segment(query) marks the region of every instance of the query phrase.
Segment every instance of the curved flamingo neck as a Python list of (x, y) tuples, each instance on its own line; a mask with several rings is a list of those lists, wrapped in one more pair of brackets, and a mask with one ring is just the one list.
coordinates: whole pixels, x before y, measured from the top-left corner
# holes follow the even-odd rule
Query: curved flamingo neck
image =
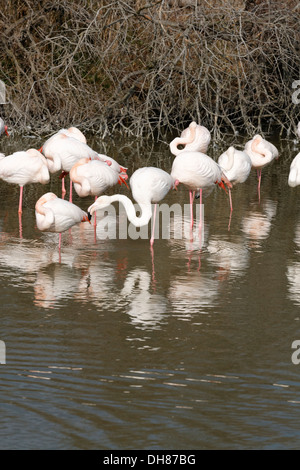
[(126, 211), (128, 219), (134, 226), (139, 227), (148, 224), (148, 223), (152, 216), (152, 209), (151, 202), (147, 203), (139, 203), (140, 209), (141, 209), (141, 213), (140, 217), (137, 217), (135, 208), (132, 202), (127, 196), (119, 194), (111, 196), (110, 201), (113, 202), (117, 201), (122, 203)]
[(178, 137), (174, 139), (173, 140), (169, 145), (171, 153), (176, 156), (180, 154), (180, 153), (184, 151), (184, 149), (178, 149), (179, 144), (180, 145), (184, 145), (190, 144), (194, 141), (196, 133), (196, 123), (192, 122), (189, 126), (189, 132), (186, 137)]

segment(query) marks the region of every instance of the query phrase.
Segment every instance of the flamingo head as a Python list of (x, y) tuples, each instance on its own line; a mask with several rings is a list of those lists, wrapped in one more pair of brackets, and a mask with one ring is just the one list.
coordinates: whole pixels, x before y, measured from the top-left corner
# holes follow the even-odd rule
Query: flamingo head
[(232, 184), (224, 174), (222, 173), (221, 177), (221, 181), (216, 181), (215, 184), (217, 184), (227, 193), (226, 185), (230, 190), (232, 188)]
[(126, 174), (124, 175), (123, 173), (122, 175), (120, 174), (118, 178), (118, 184), (122, 185), (122, 183), (126, 185), (125, 186), (129, 189), (128, 184), (127, 186), (126, 180), (128, 179), (128, 175)]
[(94, 212), (100, 209), (103, 209), (107, 207), (111, 204), (111, 197), (109, 196), (104, 195), (99, 197), (98, 197), (96, 201), (87, 209), (88, 217), (90, 217), (90, 220)]

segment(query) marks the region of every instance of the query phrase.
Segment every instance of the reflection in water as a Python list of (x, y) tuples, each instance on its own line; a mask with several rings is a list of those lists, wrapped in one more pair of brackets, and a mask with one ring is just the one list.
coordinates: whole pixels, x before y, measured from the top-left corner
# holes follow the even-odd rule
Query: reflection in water
[(255, 248), (259, 248), (262, 241), (269, 237), (272, 224), (272, 219), (275, 217), (277, 209), (277, 202), (266, 200), (259, 209), (253, 211), (249, 211), (249, 215), (245, 217), (242, 222), (242, 230), (246, 235), (249, 240), (251, 240), (251, 247)]
[(46, 270), (40, 270), (37, 274), (36, 280), (34, 284), (35, 305), (45, 308), (57, 307), (61, 305), (61, 301), (67, 299), (74, 298), (76, 292), (78, 287), (80, 276), (78, 272), (70, 267), (70, 266), (59, 263), (49, 264)]
[(151, 286), (151, 276), (147, 271), (137, 268), (128, 273), (123, 288), (120, 292), (120, 298), (126, 300), (129, 306), (125, 306), (125, 311), (130, 317), (132, 324), (141, 329), (159, 329), (167, 308), (167, 302), (164, 296), (150, 292)]
[(221, 277), (223, 279), (227, 278), (230, 274), (241, 275), (245, 272), (249, 263), (250, 254), (248, 249), (245, 246), (243, 240), (239, 243), (235, 243), (220, 239), (216, 236), (212, 236), (209, 241), (207, 248), (209, 254), (208, 258), (209, 262), (218, 268), (218, 273)]
[(197, 313), (205, 314), (209, 313), (209, 309), (213, 307), (218, 297), (219, 282), (197, 272), (196, 274), (192, 273), (187, 276), (179, 276), (172, 281), (168, 296), (172, 305), (172, 309), (175, 314), (179, 315), (181, 319), (191, 319)]
[[(232, 220), (245, 217), (242, 223), (232, 223), (229, 233), (226, 200), (217, 194), (211, 195), (207, 209), (204, 236), (200, 244), (196, 222), (192, 238), (189, 233), (189, 210), (184, 223), (187, 238), (157, 239), (151, 252), (148, 240), (126, 240), (97, 237), (93, 225), (83, 224), (63, 234), (63, 250), (60, 264), (57, 247), (58, 234), (41, 234), (35, 228), (33, 208), (40, 188), (27, 192), (21, 239), (18, 230), (18, 217), (4, 210), (0, 215), (0, 262), (2, 302), (2, 339), (7, 342), (7, 366), (2, 368), (1, 392), (3, 433), (1, 445), (5, 448), (132, 448), (133, 444), (140, 448), (270, 448), (299, 445), (299, 370), (290, 360), (290, 344), (295, 338), (295, 314), (300, 303), (300, 262), (299, 258), (300, 228), (296, 227), (295, 236), (296, 248), (286, 234), (298, 212), (297, 201), (286, 186), (288, 167), (282, 161), (282, 170), (269, 186), (265, 183), (261, 205), (257, 205), (256, 182), (254, 174), (245, 187), (245, 193), (253, 183), (253, 205), (249, 207), (250, 190), (244, 198), (237, 198)], [(147, 163), (170, 169), (171, 163), (164, 149), (159, 153), (146, 151), (144, 141), (139, 153), (114, 141), (115, 153), (106, 148), (100, 151), (117, 158), (125, 150), (129, 171), (145, 165), (144, 154), (150, 155)], [(9, 188), (2, 191), (2, 199), (9, 207), (17, 198), (17, 190)], [(274, 194), (280, 195), (280, 216), (276, 222), (276, 230), (267, 245), (277, 211), (277, 204), (272, 201)], [(189, 202), (178, 192), (169, 195), (170, 204)], [(294, 249), (288, 264), (284, 254)], [(287, 228), (280, 229), (281, 221), (287, 221)], [(86, 210), (86, 201), (76, 200)], [(182, 224), (182, 219), (175, 218), (174, 223)]]
[(206, 222), (201, 225), (201, 229), (199, 232), (199, 206), (198, 204), (197, 209), (198, 216), (196, 217), (196, 221), (192, 229), (190, 226), (190, 219), (189, 215), (186, 210), (184, 214), (174, 214), (174, 216), (171, 220), (170, 227), (170, 236), (168, 240), (169, 245), (174, 249), (178, 250), (184, 250), (188, 252), (198, 251), (203, 249), (207, 243), (208, 239), (209, 230), (209, 226)]
[[(286, 274), (288, 282), (288, 286), (289, 296), (290, 300), (300, 306), (300, 261), (293, 261), (288, 264)], [(300, 220), (295, 227), (294, 242), (297, 246), (296, 251), (297, 255), (299, 255), (300, 247)]]
[(286, 273), (288, 281), (288, 286), (289, 296), (290, 300), (298, 305), (300, 305), (300, 262), (295, 262), (287, 266), (287, 273)]

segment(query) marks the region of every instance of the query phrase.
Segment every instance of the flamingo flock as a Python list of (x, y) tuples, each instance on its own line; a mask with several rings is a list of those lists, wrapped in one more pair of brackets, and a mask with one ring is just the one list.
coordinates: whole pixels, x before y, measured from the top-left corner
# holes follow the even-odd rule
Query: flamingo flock
[[(89, 146), (83, 133), (75, 127), (60, 130), (45, 141), (39, 150), (31, 149), (16, 152), (7, 156), (0, 154), (0, 179), (20, 186), (18, 213), (22, 215), (23, 187), (32, 183), (49, 184), (51, 174), (59, 173), (62, 181), (62, 198), (51, 192), (44, 194), (35, 204), (36, 225), (39, 230), (59, 233), (59, 250), (61, 247), (61, 233), (82, 222), (90, 222), (97, 210), (102, 209), (117, 201), (121, 202), (125, 208), (128, 220), (137, 227), (147, 225), (153, 216), (152, 232), (149, 244), (153, 247), (156, 211), (157, 204), (164, 199), (170, 190), (181, 185), (189, 191), (190, 217), (190, 228), (194, 227), (193, 204), (195, 198), (199, 198), (202, 206), (202, 192), (220, 186), (229, 196), (230, 211), (233, 211), (231, 192), (234, 185), (244, 183), (253, 169), (257, 171), (259, 201), (260, 195), (262, 169), (280, 156), (277, 148), (258, 134), (245, 144), (244, 149), (239, 150), (231, 146), (219, 156), (218, 162), (208, 155), (208, 150), (211, 140), (211, 135), (208, 129), (192, 121), (189, 126), (177, 137), (170, 142), (169, 147), (171, 153), (174, 157), (170, 174), (160, 168), (152, 167), (139, 168), (132, 174), (129, 183), (133, 199), (139, 204), (141, 216), (137, 216), (133, 202), (129, 197), (118, 193), (111, 196), (104, 194), (110, 189), (124, 183), (127, 187), (127, 168), (112, 158), (97, 152)], [(300, 184), (300, 152), (291, 163), (288, 184), (292, 187)], [(95, 196), (95, 201), (85, 212), (72, 202), (72, 187), (79, 197)], [(67, 174), (70, 179), (69, 201), (64, 199), (66, 193), (64, 181)], [(0, 133), (9, 136), (7, 127), (0, 117)], [(297, 131), (300, 138), (300, 122)], [(155, 208), (152, 214), (152, 204)]]

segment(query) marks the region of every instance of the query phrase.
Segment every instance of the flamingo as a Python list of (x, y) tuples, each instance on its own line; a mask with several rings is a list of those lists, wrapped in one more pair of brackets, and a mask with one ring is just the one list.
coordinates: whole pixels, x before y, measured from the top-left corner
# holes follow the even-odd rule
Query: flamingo
[(6, 126), (2, 118), (0, 118), (0, 136), (4, 133), (8, 136), (9, 136), (8, 129), (7, 124)]
[(30, 183), (37, 183), (46, 184), (50, 181), (50, 177), (46, 159), (40, 152), (34, 149), (30, 149), (26, 151), (19, 151), (0, 159), (0, 178), (9, 183), (18, 184), (20, 188), (19, 204), (18, 213), (21, 214), (22, 212), (23, 186)]
[[(189, 126), (189, 127), (182, 132), (180, 137), (178, 137), (171, 141), (170, 145), (169, 145), (171, 153), (176, 156), (183, 152), (188, 151), (197, 151), (202, 153), (206, 153), (211, 139), (211, 135), (209, 131), (206, 127), (199, 125), (193, 121)], [(178, 149), (179, 144), (186, 146), (182, 149)]]
[[(190, 212), (191, 216), (190, 227), (193, 228), (193, 214), (192, 207), (195, 191), (199, 190), (200, 204), (200, 209), (202, 204), (202, 189), (211, 189), (216, 184), (225, 189), (224, 182), (228, 188), (232, 188), (232, 185), (222, 171), (221, 167), (211, 158), (204, 153), (188, 151), (181, 153), (174, 159), (171, 172), (171, 176), (174, 178), (176, 187), (180, 182), (189, 189), (190, 201)], [(199, 229), (201, 228), (201, 216), (200, 218)]]
[(92, 215), (96, 210), (105, 208), (117, 200), (122, 203), (126, 211), (128, 219), (134, 226), (139, 227), (143, 226), (149, 223), (152, 215), (152, 203), (155, 204), (153, 216), (153, 223), (152, 232), (150, 240), (150, 246), (152, 247), (154, 243), (154, 235), (157, 204), (166, 196), (170, 189), (176, 189), (175, 182), (173, 177), (163, 170), (155, 167), (144, 167), (135, 171), (130, 178), (130, 185), (133, 197), (140, 207), (141, 211), (141, 216), (137, 217), (135, 208), (131, 200), (126, 195), (117, 194), (110, 196), (100, 196), (88, 209), (88, 214)]
[(73, 182), (76, 193), (81, 197), (86, 197), (90, 195), (98, 196), (116, 184), (120, 181), (120, 177), (119, 173), (102, 161), (96, 160), (91, 160), (87, 158), (82, 158), (70, 169), (70, 178)]
[(294, 158), (290, 166), (290, 170), (288, 178), (288, 184), (290, 187), (294, 187), (300, 184), (300, 153), (298, 153)]
[(245, 149), (244, 149), (249, 156), (251, 160), (252, 164), (252, 168), (257, 169), (258, 181), (258, 186), (259, 200), (260, 198), (261, 176), (262, 168), (277, 158), (279, 154), (277, 148), (271, 143), (264, 139), (259, 135), (255, 135), (252, 139), (245, 144)]
[(121, 185), (123, 183), (127, 186), (126, 180), (128, 179), (127, 170), (127, 168), (121, 165), (115, 160), (113, 158), (103, 154), (98, 154), (98, 159), (106, 163), (114, 170), (119, 174), (119, 179), (118, 183)]
[[(252, 164), (251, 160), (249, 156), (245, 151), (241, 151), (236, 149), (231, 145), (224, 153), (222, 153), (218, 159), (218, 163), (223, 171), (225, 175), (232, 184), (233, 185), (245, 182), (249, 175), (251, 170)], [(231, 193), (231, 189), (229, 188), (230, 209), (233, 210), (232, 203)]]
[[(61, 177), (63, 181), (64, 176), (69, 172), (76, 162), (82, 158), (98, 159), (98, 154), (85, 143), (62, 132), (58, 132), (45, 142), (40, 150), (47, 159), (49, 169), (50, 173), (55, 173), (62, 170)], [(70, 201), (72, 201), (72, 182), (70, 182)], [(65, 194), (64, 182), (62, 181), (62, 193)]]
[(91, 221), (87, 213), (74, 204), (57, 197), (53, 192), (49, 192), (40, 197), (35, 206), (35, 212), (37, 228), (41, 231), (52, 232), (59, 233), (59, 252), (61, 248), (61, 233), (82, 222)]
[(296, 132), (299, 139), (300, 137), (300, 123), (299, 121), (297, 127)]

